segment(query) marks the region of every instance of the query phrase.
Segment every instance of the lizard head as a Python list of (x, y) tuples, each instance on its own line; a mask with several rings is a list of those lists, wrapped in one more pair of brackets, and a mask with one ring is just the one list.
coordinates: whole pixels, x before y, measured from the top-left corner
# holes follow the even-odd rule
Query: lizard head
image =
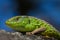
[[(23, 27), (24, 28), (27, 23), (28, 25), (28, 19), (29, 21), (28, 16), (16, 16), (11, 18), (7, 20), (6, 20), (5, 24), (9, 27), (15, 29), (13, 28), (17, 28)], [(21, 28), (21, 29), (22, 29), (23, 28)]]
[(12, 27), (13, 26), (14, 27), (18, 22), (19, 24), (18, 20), (19, 22), (20, 16), (16, 16), (11, 18), (7, 20), (6, 20), (5, 24), (8, 26)]

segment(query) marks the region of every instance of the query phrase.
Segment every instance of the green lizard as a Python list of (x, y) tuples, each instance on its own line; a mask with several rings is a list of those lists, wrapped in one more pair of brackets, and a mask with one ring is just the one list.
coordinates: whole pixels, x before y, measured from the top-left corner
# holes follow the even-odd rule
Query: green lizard
[(60, 40), (60, 32), (50, 24), (45, 21), (41, 19), (36, 18), (31, 16), (16, 16), (14, 17), (13, 17), (9, 19), (6, 21), (6, 25), (15, 30), (22, 32), (26, 32), (27, 35), (32, 35), (38, 32), (40, 32), (40, 34), (45, 36), (48, 37), (54, 37)]

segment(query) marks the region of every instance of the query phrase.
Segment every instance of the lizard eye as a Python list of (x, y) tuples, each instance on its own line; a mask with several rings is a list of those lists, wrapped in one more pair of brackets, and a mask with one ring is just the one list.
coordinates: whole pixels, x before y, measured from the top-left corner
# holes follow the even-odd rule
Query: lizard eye
[(21, 18), (19, 17), (15, 17), (17, 18), (13, 19), (13, 21), (17, 21)]
[(15, 19), (17, 20), (15, 21), (17, 21), (21, 18), (19, 17)]

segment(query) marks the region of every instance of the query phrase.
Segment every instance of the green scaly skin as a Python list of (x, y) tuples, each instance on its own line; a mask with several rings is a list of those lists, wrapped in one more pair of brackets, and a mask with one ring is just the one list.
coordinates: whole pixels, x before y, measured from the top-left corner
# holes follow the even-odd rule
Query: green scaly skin
[(31, 16), (17, 16), (13, 17), (9, 19), (6, 21), (6, 25), (15, 30), (22, 32), (30, 32), (41, 27), (45, 27), (47, 29), (45, 31), (41, 33), (41, 35), (45, 35), (46, 37), (46, 35), (52, 37), (54, 37), (60, 40), (60, 33), (57, 29), (56, 31), (56, 28), (55, 28), (51, 25), (45, 21)]

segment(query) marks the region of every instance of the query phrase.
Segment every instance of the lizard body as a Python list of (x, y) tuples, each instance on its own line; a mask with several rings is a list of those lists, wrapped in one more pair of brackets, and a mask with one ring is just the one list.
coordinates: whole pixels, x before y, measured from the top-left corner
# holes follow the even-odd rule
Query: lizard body
[(23, 32), (32, 32), (33, 34), (32, 30), (33, 31), (40, 28), (45, 28), (45, 29), (42, 33), (41, 31), (41, 35), (47, 36), (46, 35), (50, 37), (54, 37), (59, 39), (60, 40), (60, 32), (50, 24), (45, 21), (41, 19), (36, 18), (31, 16), (16, 16), (14, 17), (13, 17), (9, 19), (6, 21), (6, 25), (7, 25), (11, 28), (18, 31)]

